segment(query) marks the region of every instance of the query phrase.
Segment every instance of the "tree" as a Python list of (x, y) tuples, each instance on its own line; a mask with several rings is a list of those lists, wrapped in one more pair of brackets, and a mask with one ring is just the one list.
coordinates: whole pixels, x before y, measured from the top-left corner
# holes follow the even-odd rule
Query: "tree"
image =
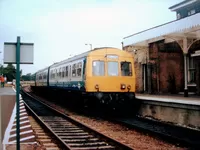
[(32, 76), (31, 73), (29, 73), (25, 75), (22, 75), (21, 79), (25, 81), (31, 81), (32, 80)]
[(15, 79), (16, 74), (16, 70), (14, 66), (10, 63), (11, 64), (6, 65), (8, 66), (4, 68), (5, 67), (1, 66), (1, 74), (2, 74), (7, 77), (7, 81), (13, 81), (11, 80)]

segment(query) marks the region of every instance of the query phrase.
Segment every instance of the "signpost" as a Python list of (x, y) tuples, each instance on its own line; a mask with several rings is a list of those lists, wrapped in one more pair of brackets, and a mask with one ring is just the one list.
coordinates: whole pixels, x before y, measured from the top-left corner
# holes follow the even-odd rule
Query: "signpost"
[(17, 42), (15, 43), (11, 43), (5, 42), (4, 45), (4, 63), (6, 64), (11, 63), (16, 64), (16, 132), (17, 150), (20, 150), (20, 122), (19, 113), (20, 115), (19, 109), (20, 83), (20, 64), (33, 64), (33, 43), (20, 43), (20, 38), (18, 35), (17, 40)]

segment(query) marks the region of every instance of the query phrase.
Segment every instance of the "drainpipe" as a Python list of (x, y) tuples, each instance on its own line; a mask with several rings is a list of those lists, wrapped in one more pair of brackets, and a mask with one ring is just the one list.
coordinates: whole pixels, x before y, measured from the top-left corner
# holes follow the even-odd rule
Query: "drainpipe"
[(144, 73), (143, 71), (144, 79), (143, 83), (144, 85), (144, 92), (146, 92), (146, 66), (147, 65), (143, 64), (143, 69)]
[(184, 97), (188, 97), (188, 92), (187, 81), (188, 81), (187, 78), (187, 74), (188, 76), (187, 71), (187, 54), (184, 54), (184, 85), (185, 83), (184, 92)]
[(188, 79), (187, 64), (187, 54), (188, 50), (187, 45), (187, 38), (184, 38), (183, 41), (183, 46), (184, 60), (184, 81), (185, 85), (184, 90), (184, 97), (188, 97), (188, 84), (187, 86)]

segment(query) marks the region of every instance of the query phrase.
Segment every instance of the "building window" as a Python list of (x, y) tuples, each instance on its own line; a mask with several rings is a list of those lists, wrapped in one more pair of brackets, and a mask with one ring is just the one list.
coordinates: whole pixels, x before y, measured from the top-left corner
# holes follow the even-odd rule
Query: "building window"
[(93, 76), (104, 76), (105, 72), (104, 65), (105, 67), (104, 61), (93, 61), (92, 68)]
[(189, 83), (196, 83), (196, 71), (194, 63), (194, 60), (192, 56), (189, 60), (189, 77), (190, 75)]
[(177, 19), (180, 19), (181, 18), (181, 14), (179, 13), (177, 13)]

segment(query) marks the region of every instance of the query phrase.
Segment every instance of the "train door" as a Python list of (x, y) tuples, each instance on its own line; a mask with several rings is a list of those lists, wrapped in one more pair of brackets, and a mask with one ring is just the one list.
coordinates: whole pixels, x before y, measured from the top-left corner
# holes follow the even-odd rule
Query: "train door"
[(86, 57), (83, 61), (83, 66), (82, 64), (83, 68), (82, 66), (83, 70), (83, 82), (86, 78), (86, 71), (85, 73), (86, 67)]

